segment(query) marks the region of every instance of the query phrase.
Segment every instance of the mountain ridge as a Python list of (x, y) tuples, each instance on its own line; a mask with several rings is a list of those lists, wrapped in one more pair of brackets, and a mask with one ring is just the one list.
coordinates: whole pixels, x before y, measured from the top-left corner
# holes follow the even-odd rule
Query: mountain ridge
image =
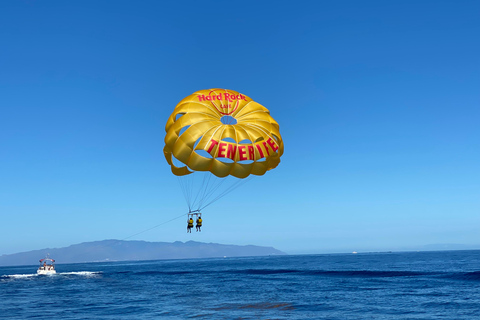
[(84, 242), (66, 247), (56, 248), (48, 248), (5, 255), (0, 256), (0, 266), (34, 265), (48, 253), (58, 263), (81, 263), (90, 262), (123, 261), (161, 260), (172, 259), (184, 259), (226, 257), (264, 256), (271, 255), (285, 255), (285, 253), (272, 247), (268, 247), (251, 245), (228, 245), (224, 244), (199, 242), (190, 240), (186, 242), (177, 241), (173, 242), (151, 242), (140, 240), (125, 240), (108, 239), (89, 242)]

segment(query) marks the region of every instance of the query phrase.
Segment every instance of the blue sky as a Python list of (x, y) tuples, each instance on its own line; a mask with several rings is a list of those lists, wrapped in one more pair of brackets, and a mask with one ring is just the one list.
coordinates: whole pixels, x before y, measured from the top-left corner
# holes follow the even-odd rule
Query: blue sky
[[(458, 243), (480, 246), (480, 41), (479, 1), (275, 1), (170, 1), (31, 1), (0, 2), (0, 212), (1, 217), (0, 254), (113, 238), (122, 239), (162, 223), (159, 227), (128, 239), (154, 241), (194, 241), (272, 246), (289, 253), (308, 253), (393, 250), (435, 243)], [(186, 212), (187, 208), (176, 177), (172, 175), (163, 155), (164, 126), (175, 105), (186, 96), (200, 89), (221, 88), (237, 90), (267, 107), (279, 125), (286, 149), (279, 167), (255, 179), (204, 210), (204, 232), (186, 235), (184, 218), (164, 223)]]

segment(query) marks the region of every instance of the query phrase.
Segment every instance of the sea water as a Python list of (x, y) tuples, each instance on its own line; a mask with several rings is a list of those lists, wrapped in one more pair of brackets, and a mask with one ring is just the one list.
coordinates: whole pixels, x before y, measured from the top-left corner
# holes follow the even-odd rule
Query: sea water
[(430, 319), (480, 319), (480, 251), (445, 251), (439, 252), (372, 253), (317, 255), (295, 255), (237, 258), (228, 258), (73, 264), (57, 264), (57, 275), (36, 275), (36, 266), (0, 267), (0, 319), (190, 319)]

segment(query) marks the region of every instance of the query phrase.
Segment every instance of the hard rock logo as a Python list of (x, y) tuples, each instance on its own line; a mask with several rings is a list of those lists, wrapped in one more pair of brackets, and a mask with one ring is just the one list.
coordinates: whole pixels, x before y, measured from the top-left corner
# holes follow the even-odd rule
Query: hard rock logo
[(210, 101), (215, 107), (222, 115), (229, 115), (233, 113), (238, 107), (240, 100), (248, 101), (245, 95), (240, 94), (236, 94), (229, 92), (225, 92), (219, 93), (212, 90), (208, 95), (198, 95), (198, 101), (201, 102)]

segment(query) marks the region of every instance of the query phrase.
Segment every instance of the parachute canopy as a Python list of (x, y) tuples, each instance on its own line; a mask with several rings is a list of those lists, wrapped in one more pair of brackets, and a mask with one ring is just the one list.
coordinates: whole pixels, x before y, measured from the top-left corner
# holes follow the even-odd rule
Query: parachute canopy
[(196, 171), (209, 172), (218, 177), (233, 176), (237, 178), (245, 178), (251, 175), (261, 175), (277, 166), (284, 149), (278, 123), (270, 115), (269, 110), (247, 96), (232, 90), (220, 89), (199, 90), (188, 96), (178, 103), (168, 120), (165, 128), (166, 132), (165, 140), (164, 155), (174, 174), (178, 176), (188, 175)]

